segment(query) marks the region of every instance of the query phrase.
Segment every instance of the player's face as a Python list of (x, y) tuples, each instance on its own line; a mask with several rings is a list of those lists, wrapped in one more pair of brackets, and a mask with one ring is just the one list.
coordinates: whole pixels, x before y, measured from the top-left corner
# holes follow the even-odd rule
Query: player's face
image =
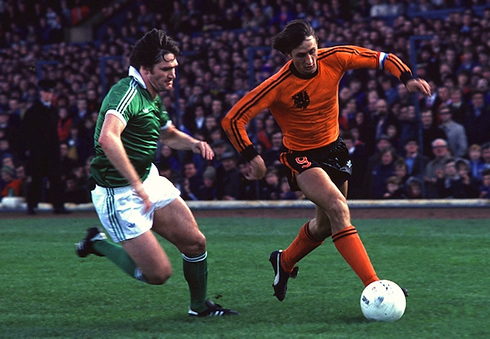
[(290, 56), (295, 67), (301, 74), (308, 75), (314, 74), (317, 70), (317, 57), (318, 47), (317, 42), (314, 36), (309, 36), (304, 40), (302, 44), (291, 52)]
[(173, 82), (176, 77), (175, 69), (178, 65), (177, 59), (174, 54), (169, 53), (164, 56), (164, 60), (154, 65), (153, 69), (144, 71), (146, 77), (145, 81), (150, 92), (155, 94), (159, 92), (171, 90), (173, 87)]

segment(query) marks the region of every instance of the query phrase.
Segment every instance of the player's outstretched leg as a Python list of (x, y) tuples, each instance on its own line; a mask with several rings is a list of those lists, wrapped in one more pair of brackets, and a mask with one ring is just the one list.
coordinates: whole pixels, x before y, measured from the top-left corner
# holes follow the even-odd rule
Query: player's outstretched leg
[(104, 255), (95, 250), (93, 246), (94, 242), (107, 239), (106, 235), (97, 227), (92, 227), (87, 229), (87, 233), (84, 239), (79, 242), (75, 244), (76, 249), (76, 254), (80, 257), (86, 257), (90, 254), (94, 254), (98, 256), (104, 256)]
[(80, 257), (86, 257), (90, 254), (94, 254), (98, 256), (103, 256), (107, 258), (128, 275), (142, 282), (147, 283), (142, 273), (135, 263), (120, 244), (116, 244), (109, 241), (104, 233), (97, 227), (92, 227), (87, 230), (85, 238), (78, 243), (75, 244), (76, 254)]

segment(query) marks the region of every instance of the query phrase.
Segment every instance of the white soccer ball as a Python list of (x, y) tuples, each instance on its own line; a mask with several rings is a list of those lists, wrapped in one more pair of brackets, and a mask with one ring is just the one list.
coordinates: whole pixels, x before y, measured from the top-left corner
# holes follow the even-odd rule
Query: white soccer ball
[(368, 285), (363, 291), (360, 300), (360, 304), (363, 315), (369, 320), (388, 322), (392, 322), (400, 319), (404, 314), (406, 306), (406, 299), (403, 291), (397, 284), (389, 280), (379, 280)]

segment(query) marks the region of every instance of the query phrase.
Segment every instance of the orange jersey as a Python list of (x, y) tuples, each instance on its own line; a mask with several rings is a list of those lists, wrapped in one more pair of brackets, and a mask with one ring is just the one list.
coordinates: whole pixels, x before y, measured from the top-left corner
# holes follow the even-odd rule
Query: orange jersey
[(297, 151), (313, 149), (325, 146), (335, 141), (339, 135), (339, 116), (338, 98), (339, 82), (346, 71), (361, 68), (384, 69), (398, 78), (405, 82), (412, 78), (410, 69), (396, 55), (379, 52), (356, 46), (338, 46), (318, 50), (318, 72), (310, 77), (303, 76), (296, 71), (290, 60), (275, 74), (266, 80), (244, 96), (228, 113), (222, 120), (222, 125), (232, 144), (249, 161), (256, 153), (250, 151), (252, 145), (244, 126), (261, 111), (268, 108), (276, 120), (283, 133), (283, 143), (288, 149)]

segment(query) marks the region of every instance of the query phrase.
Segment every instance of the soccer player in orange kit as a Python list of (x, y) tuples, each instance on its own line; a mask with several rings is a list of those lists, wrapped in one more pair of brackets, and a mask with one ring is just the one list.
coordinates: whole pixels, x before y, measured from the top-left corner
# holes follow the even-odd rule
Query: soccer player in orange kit
[(361, 68), (384, 69), (402, 81), (410, 92), (419, 92), (427, 97), (432, 93), (426, 80), (414, 78), (409, 68), (397, 56), (356, 46), (340, 46), (319, 49), (315, 32), (307, 21), (299, 19), (290, 21), (282, 31), (273, 37), (272, 47), (291, 59), (276, 73), (245, 95), (229, 112), (222, 121), (222, 125), (234, 147), (249, 163), (248, 180), (259, 180), (266, 174), (266, 167), (262, 158), (255, 149), (247, 135), (246, 124), (260, 112), (268, 108), (283, 131), (283, 143), (288, 150), (280, 155), (280, 162), (290, 169), (289, 182), (292, 190), (299, 190), (316, 205), (316, 217), (305, 223), (287, 249), (271, 252), (270, 259), (275, 275), (273, 286), (275, 295), (281, 302), (285, 297), (288, 279), (296, 277), (298, 268), (294, 265), (331, 236), (336, 248), (366, 286), (372, 282), (379, 280), (356, 229), (351, 223), (350, 214), (346, 199), (351, 166), (347, 149), (339, 134), (339, 116), (338, 97), (339, 83), (346, 71)]

